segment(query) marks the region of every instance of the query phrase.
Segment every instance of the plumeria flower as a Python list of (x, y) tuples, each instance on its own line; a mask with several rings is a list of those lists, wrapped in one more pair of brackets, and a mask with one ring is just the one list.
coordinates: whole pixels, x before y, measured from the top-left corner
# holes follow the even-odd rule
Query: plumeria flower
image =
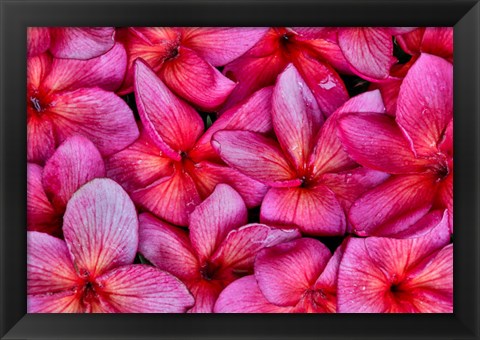
[(27, 27), (27, 56), (30, 57), (39, 55), (49, 50), (52, 55), (57, 58), (89, 59), (100, 56), (105, 53), (113, 47), (115, 42), (114, 38), (115, 30), (113, 27), (54, 27), (50, 28), (46, 27)]
[(138, 222), (135, 208), (128, 196), (119, 185), (109, 179), (95, 179), (81, 187), (68, 202), (64, 218), (63, 228), (65, 241), (40, 232), (28, 232), (27, 289), (27, 308), (29, 313), (69, 312), (74, 313), (91, 312), (136, 313), (184, 312), (195, 302), (186, 287), (175, 277), (154, 267), (145, 265), (133, 265), (138, 245)]
[(248, 130), (264, 132), (271, 130), (270, 104), (271, 96), (271, 87), (259, 91), (240, 106), (225, 113), (204, 133), (204, 124), (199, 114), (191, 107), (173, 94), (145, 63), (137, 61), (135, 71), (135, 89), (136, 101), (143, 126), (140, 138), (129, 147), (109, 158), (107, 162), (107, 175), (121, 184), (130, 194), (135, 203), (159, 217), (173, 224), (184, 226), (188, 225), (188, 215), (201, 201), (211, 194), (217, 183), (226, 183), (234, 187), (242, 196), (248, 207), (259, 206), (267, 190), (266, 186), (224, 165), (210, 145), (210, 140), (213, 133), (220, 129), (236, 127)]
[(62, 236), (62, 219), (68, 202), (74, 193), (84, 184), (95, 178), (105, 177), (105, 167), (104, 162), (99, 152), (91, 141), (81, 136), (72, 136), (62, 143), (43, 167), (33, 163), (27, 163), (27, 229), (33, 231), (41, 231), (57, 236)]
[(256, 43), (265, 33), (266, 29), (262, 28), (193, 27), (176, 28), (169, 27), (157, 27), (153, 28), (129, 28), (122, 31), (120, 39), (124, 42), (128, 55), (128, 71), (121, 93), (132, 92), (133, 84), (134, 63), (137, 58), (143, 59), (175, 94), (204, 110), (213, 110), (223, 103), (235, 86), (234, 82), (223, 76), (215, 67), (223, 66), (242, 55)]
[(352, 238), (347, 243), (343, 258), (340, 264), (338, 278), (338, 312), (351, 313), (451, 313), (453, 309), (453, 246), (450, 242), (447, 213), (440, 223), (428, 233), (416, 238), (402, 239), (379, 237), (369, 237), (364, 239)]
[(358, 236), (381, 236), (395, 233), (414, 223), (431, 209), (448, 209), (451, 227), (453, 215), (453, 65), (441, 58), (423, 53), (409, 71), (400, 88), (396, 118), (383, 114), (367, 113), (356, 113), (342, 117), (339, 122), (339, 136), (348, 154), (357, 162), (366, 167), (393, 174), (387, 181), (367, 192), (354, 203), (349, 212), (349, 219)]
[(195, 304), (188, 312), (212, 312), (216, 299), (225, 286), (238, 278), (252, 273), (253, 262), (256, 254), (263, 248), (299, 237), (299, 233), (295, 229), (287, 230), (274, 229), (262, 224), (247, 224), (247, 209), (240, 195), (228, 185), (219, 184), (211, 195), (195, 209), (190, 218), (189, 233), (177, 227), (172, 226), (155, 218), (147, 213), (140, 215), (140, 242), (139, 251), (151, 262), (160, 269), (167, 271), (181, 279), (187, 286), (195, 298)]
[(382, 112), (384, 108), (378, 91), (359, 96), (346, 103), (324, 123), (322, 115), (313, 95), (294, 66), (290, 65), (279, 77), (275, 86), (272, 99), (272, 118), (273, 126), (278, 142), (259, 133), (240, 130), (226, 130), (215, 133), (212, 139), (212, 144), (223, 160), (229, 165), (247, 175), (270, 186), (262, 203), (260, 217), (261, 223), (295, 225), (304, 233), (315, 235), (343, 235), (346, 229), (346, 222), (344, 209), (348, 209), (350, 202), (370, 188), (386, 179), (386, 174), (358, 167), (343, 150), (342, 146), (336, 135), (336, 117), (344, 112), (358, 111)]
[(348, 64), (339, 48), (335, 37), (331, 37), (324, 28), (270, 28), (266, 35), (250, 50), (234, 61), (226, 65), (223, 71), (224, 74), (238, 83), (225, 105), (227, 108), (248, 96), (262, 87), (273, 85), (277, 77), (292, 62), (312, 92), (320, 108), (325, 115), (329, 115), (333, 112), (348, 99), (348, 93), (342, 80), (334, 69), (349, 72)]
[(235, 281), (226, 288), (220, 295), (215, 306), (215, 312), (224, 313), (332, 313), (336, 312), (337, 291), (336, 293), (338, 267), (342, 256), (342, 246), (338, 247), (333, 257), (327, 247), (317, 240), (308, 238), (302, 238), (261, 250), (256, 257), (254, 267), (255, 274)]
[(52, 59), (47, 53), (27, 59), (27, 161), (42, 164), (53, 154), (56, 147), (68, 137), (77, 134), (81, 134), (91, 139), (103, 155), (109, 155), (124, 148), (135, 140), (138, 136), (138, 131), (132, 111), (124, 101), (112, 92), (121, 84), (125, 73), (126, 63), (126, 56), (123, 47), (117, 44), (108, 52), (99, 57), (87, 60), (63, 59)]

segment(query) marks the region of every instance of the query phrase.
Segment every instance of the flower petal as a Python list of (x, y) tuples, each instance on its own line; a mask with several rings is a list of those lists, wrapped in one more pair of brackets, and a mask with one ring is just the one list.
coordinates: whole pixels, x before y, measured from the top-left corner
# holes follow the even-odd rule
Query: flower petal
[(220, 293), (224, 287), (221, 283), (217, 281), (213, 281), (199, 280), (200, 281), (193, 282), (189, 284), (189, 289), (191, 293), (195, 299), (195, 305), (187, 313), (212, 313), (216, 301)]
[(165, 154), (167, 156), (177, 161), (181, 160), (180, 152), (190, 150), (193, 146), (203, 130), (203, 121), (197, 112), (187, 104), (175, 96), (166, 86), (143, 61), (139, 60), (135, 63), (135, 91), (136, 101), (140, 116), (146, 132), (149, 136)]
[(182, 45), (194, 50), (201, 57), (214, 66), (222, 66), (234, 60), (242, 55), (259, 41), (269, 28), (263, 27), (197, 27), (193, 28), (183, 28)]
[(451, 61), (453, 57), (453, 27), (429, 27), (425, 29), (421, 46), (421, 52), (427, 53), (439, 56)]
[(260, 221), (267, 224), (274, 224), (293, 225), (297, 227), (304, 233), (311, 235), (331, 236), (344, 234), (346, 225), (345, 214), (334, 194), (330, 189), (323, 185), (318, 185), (311, 188), (271, 188), (267, 193), (261, 206)]
[(51, 43), (50, 50), (54, 57), (59, 58), (89, 59), (100, 55), (106, 52), (112, 48), (114, 44), (114, 39), (115, 29), (112, 27), (62, 27), (60, 28), (50, 28), (51, 36)]
[(101, 293), (107, 295), (104, 298), (109, 304), (119, 312), (124, 313), (183, 313), (194, 304), (194, 300), (186, 287), (178, 279), (171, 275), (154, 267), (143, 265), (127, 265), (112, 270), (104, 274), (96, 280), (101, 287)]
[(46, 27), (27, 27), (27, 57), (37, 56), (38, 55), (45, 52), (49, 48), (50, 44), (50, 38), (49, 29)]
[(72, 255), (73, 261), (81, 276), (95, 277), (113, 268), (133, 262), (138, 246), (138, 222), (135, 207), (130, 199), (120, 186), (110, 179), (94, 179), (80, 188), (72, 197), (68, 203), (64, 217), (63, 229), (66, 243)]
[(91, 141), (81, 136), (74, 136), (69, 138), (61, 145), (57, 149), (50, 159), (46, 163), (43, 172), (43, 181), (46, 193), (51, 199), (53, 205), (60, 211), (64, 211), (68, 201), (77, 190), (84, 184), (95, 178), (105, 177), (105, 168), (103, 160), (99, 152)]
[(397, 118), (398, 123), (405, 131), (411, 140), (412, 146), (418, 155), (429, 155), (436, 153), (438, 144), (444, 131), (452, 118), (453, 108), (453, 65), (441, 58), (423, 53), (408, 72), (401, 86), (398, 97)]
[(226, 99), (235, 87), (235, 83), (223, 75), (215, 68), (199, 56), (196, 52), (185, 47), (180, 47), (176, 58), (166, 61), (160, 71), (160, 76), (173, 92), (190, 102), (203, 110), (214, 110), (220, 106)]
[(297, 304), (300, 300), (305, 292), (311, 288), (327, 264), (331, 254), (327, 247), (315, 239), (302, 238), (285, 243), (282, 243), (272, 247), (263, 249), (257, 256), (255, 260), (255, 274), (260, 290), (269, 302), (281, 306), (292, 306)]
[(42, 295), (27, 295), (27, 313), (85, 313), (85, 308), (82, 304), (80, 299), (77, 293), (73, 290), (69, 291), (63, 291), (58, 293)]
[(230, 231), (247, 223), (247, 209), (241, 197), (236, 191), (226, 184), (219, 184), (211, 195), (199, 205), (196, 208), (190, 216), (190, 237), (193, 247), (199, 256), (200, 262), (202, 262), (211, 256), (225, 238)]
[(257, 180), (272, 186), (284, 187), (287, 186), (297, 186), (302, 183), (297, 177), (297, 175), (285, 158), (278, 144), (272, 139), (266, 137), (258, 133), (248, 131), (233, 130), (229, 131), (220, 131), (214, 134), (211, 142), (213, 147), (219, 155), (227, 164), (245, 174)]
[(54, 129), (53, 125), (49, 119), (44, 119), (43, 117), (39, 117), (35, 115), (27, 115), (27, 161), (42, 164), (55, 152), (55, 144)]

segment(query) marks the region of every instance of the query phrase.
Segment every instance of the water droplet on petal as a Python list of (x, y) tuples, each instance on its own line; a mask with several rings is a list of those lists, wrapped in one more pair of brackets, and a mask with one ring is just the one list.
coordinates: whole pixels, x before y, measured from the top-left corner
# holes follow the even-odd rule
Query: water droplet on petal
[(336, 86), (335, 82), (331, 77), (329, 74), (327, 77), (320, 81), (320, 83), (318, 84), (322, 89), (329, 90), (334, 87)]

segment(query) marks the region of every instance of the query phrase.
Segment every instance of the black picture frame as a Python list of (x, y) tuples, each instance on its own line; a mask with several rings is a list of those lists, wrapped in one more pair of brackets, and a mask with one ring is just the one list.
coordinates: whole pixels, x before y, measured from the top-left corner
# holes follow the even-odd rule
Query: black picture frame
[[(349, 339), (427, 338), (432, 339), (478, 339), (480, 335), (479, 317), (480, 247), (479, 201), (480, 84), (480, 3), (471, 0), (409, 1), (342, 0), (317, 1), (271, 0), (217, 1), (213, 0), (185, 1), (144, 1), (124, 0), (114, 1), (0, 0), (1, 45), (0, 114), (1, 143), (0, 154), (0, 207), (1, 229), (0, 334), (3, 339), (133, 338), (226, 339), (338, 338)], [(268, 315), (130, 314), (100, 315), (26, 314), (26, 114), (25, 100), (26, 92), (26, 26), (194, 26), (454, 26), (454, 113), (455, 117), (454, 138), (455, 159), (454, 196), (455, 245), (454, 252), (454, 314), (414, 315), (343, 314), (329, 315)]]

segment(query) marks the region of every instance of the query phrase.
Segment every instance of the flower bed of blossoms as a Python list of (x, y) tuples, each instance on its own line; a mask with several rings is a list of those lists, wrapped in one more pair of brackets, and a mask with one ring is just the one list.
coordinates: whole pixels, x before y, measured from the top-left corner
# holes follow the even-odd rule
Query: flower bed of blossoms
[(453, 312), (453, 29), (442, 28), (101, 28), (29, 28), (27, 45), (28, 271), (28, 311), (32, 313), (64, 312), (161, 313), (205, 312), (228, 313), (380, 313)]

